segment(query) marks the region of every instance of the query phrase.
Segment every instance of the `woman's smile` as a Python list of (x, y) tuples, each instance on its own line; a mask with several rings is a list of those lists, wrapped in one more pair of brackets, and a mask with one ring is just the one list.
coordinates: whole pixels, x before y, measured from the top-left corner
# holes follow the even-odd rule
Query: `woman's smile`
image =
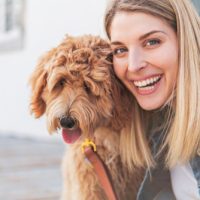
[(148, 95), (154, 93), (158, 87), (159, 87), (162, 76), (163, 75), (154, 75), (144, 79), (138, 80), (133, 81), (134, 86), (136, 87), (136, 92), (137, 90), (138, 94), (143, 95)]

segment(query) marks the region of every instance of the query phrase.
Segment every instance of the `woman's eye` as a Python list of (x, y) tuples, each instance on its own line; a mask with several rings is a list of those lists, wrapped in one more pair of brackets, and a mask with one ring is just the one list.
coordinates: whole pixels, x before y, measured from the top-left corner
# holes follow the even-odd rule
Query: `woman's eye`
[(123, 54), (123, 53), (127, 52), (127, 49), (125, 48), (116, 48), (115, 50), (114, 48), (113, 55), (117, 55), (115, 56), (119, 55), (118, 56)]
[(145, 42), (145, 46), (150, 47), (157, 45), (159, 45), (161, 41), (158, 39), (152, 39), (150, 40), (149, 40)]

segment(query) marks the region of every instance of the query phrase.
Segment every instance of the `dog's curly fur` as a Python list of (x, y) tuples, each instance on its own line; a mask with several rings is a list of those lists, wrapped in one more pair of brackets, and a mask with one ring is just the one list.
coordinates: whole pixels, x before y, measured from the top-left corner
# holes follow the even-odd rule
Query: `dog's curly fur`
[(31, 106), (31, 110), (37, 118), (45, 113), (47, 117), (47, 126), (50, 133), (54, 132), (61, 128), (60, 119), (64, 116), (71, 117), (75, 119), (82, 133), (79, 139), (67, 149), (63, 164), (64, 178), (64, 186), (62, 200), (106, 200), (105, 194), (92, 167), (86, 162), (84, 156), (81, 152), (81, 144), (84, 138), (92, 138), (95, 142), (97, 146), (97, 152), (107, 167), (111, 176), (114, 187), (118, 197), (121, 200), (132, 200), (136, 199), (136, 193), (142, 178), (142, 170), (136, 169), (129, 171), (120, 153), (125, 144), (121, 144), (121, 136), (130, 132), (130, 122), (132, 118), (131, 105), (131, 96), (117, 79), (114, 74), (111, 62), (108, 56), (111, 51), (109, 44), (102, 39), (96, 36), (85, 35), (80, 37), (73, 37), (67, 36), (61, 44), (48, 52), (41, 59), (31, 77), (30, 82), (32, 89)]

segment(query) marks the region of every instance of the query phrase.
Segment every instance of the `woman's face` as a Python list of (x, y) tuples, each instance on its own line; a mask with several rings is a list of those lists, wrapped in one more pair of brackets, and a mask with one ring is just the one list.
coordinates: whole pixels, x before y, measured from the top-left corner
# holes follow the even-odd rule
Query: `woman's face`
[(142, 108), (146, 110), (152, 110), (161, 107), (168, 99), (172, 93), (172, 91), (176, 84), (178, 68), (178, 45), (176, 33), (165, 21), (154, 16), (139, 12), (129, 13), (122, 12), (115, 15), (110, 28), (111, 44), (113, 52), (114, 69), (116, 74), (119, 78), (135, 97)]

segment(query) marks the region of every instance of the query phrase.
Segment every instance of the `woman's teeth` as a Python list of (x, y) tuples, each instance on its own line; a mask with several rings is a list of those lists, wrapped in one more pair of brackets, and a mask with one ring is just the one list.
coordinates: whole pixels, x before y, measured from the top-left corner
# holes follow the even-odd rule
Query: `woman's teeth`
[(149, 87), (147, 88), (150, 89), (150, 87), (151, 87), (161, 79), (161, 75), (158, 76), (156, 76), (145, 80), (139, 81), (134, 81), (134, 85), (139, 88)]

